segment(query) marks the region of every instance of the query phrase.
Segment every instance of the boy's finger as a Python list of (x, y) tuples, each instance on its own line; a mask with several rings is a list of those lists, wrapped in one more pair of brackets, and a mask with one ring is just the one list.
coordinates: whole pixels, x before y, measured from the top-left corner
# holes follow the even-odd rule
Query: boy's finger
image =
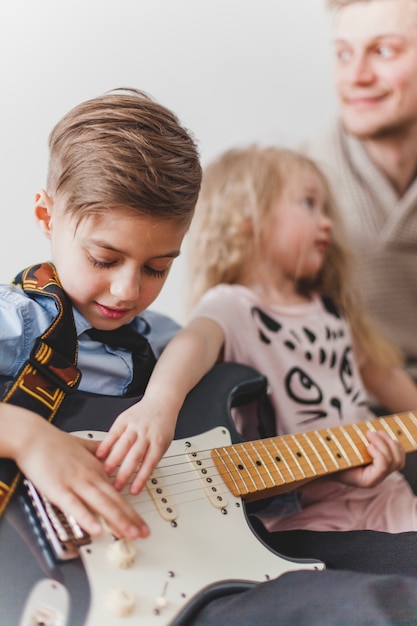
[(137, 473), (142, 471), (142, 464), (147, 452), (146, 443), (143, 441), (143, 447), (139, 445), (130, 448), (129, 452), (125, 456), (114, 481), (115, 488), (119, 491), (125, 486), (129, 479)]
[(129, 490), (132, 495), (137, 495), (144, 487), (148, 479), (155, 467), (158, 461), (159, 456), (156, 457), (148, 452), (144, 458), (141, 466), (133, 480)]
[(97, 449), (96, 454), (97, 458), (103, 459), (107, 457), (115, 444), (119, 437), (116, 433), (109, 432), (104, 439), (100, 443)]
[(144, 538), (148, 536), (150, 531), (148, 525), (123, 496), (115, 490), (111, 484), (103, 483), (99, 489), (86, 490), (82, 493), (87, 497), (90, 490), (90, 496), (88, 500), (89, 505), (93, 511), (105, 520), (117, 536), (135, 539), (140, 537)]

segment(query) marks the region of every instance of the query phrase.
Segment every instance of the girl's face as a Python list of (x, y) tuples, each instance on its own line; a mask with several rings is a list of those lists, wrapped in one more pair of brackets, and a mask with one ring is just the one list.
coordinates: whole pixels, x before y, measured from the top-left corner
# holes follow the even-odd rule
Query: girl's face
[(300, 279), (314, 277), (321, 269), (329, 246), (332, 228), (332, 220), (325, 214), (326, 193), (319, 176), (307, 170), (289, 180), (281, 196), (273, 208), (262, 242), (261, 253), (269, 263), (272, 270), (284, 278), (296, 281)]

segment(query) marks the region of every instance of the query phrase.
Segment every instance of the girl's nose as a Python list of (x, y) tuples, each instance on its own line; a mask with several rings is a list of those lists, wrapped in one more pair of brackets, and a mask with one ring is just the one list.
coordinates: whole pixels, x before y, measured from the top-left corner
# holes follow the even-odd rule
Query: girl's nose
[(332, 219), (328, 216), (324, 214), (322, 214), (321, 221), (321, 228), (327, 232), (330, 232), (332, 229), (333, 228), (333, 224)]

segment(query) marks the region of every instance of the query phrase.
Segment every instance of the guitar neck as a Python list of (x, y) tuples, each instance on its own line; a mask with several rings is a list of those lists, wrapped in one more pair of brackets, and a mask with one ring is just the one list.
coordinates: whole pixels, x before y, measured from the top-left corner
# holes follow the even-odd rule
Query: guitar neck
[(289, 491), (313, 479), (329, 475), (339, 471), (368, 464), (372, 459), (367, 451), (368, 441), (365, 434), (369, 431), (384, 431), (393, 439), (401, 443), (407, 453), (417, 449), (417, 418), (415, 412), (408, 412), (333, 428), (310, 431), (305, 433), (269, 438), (213, 449), (211, 453), (216, 466), (230, 492), (235, 496), (249, 500), (253, 500)]

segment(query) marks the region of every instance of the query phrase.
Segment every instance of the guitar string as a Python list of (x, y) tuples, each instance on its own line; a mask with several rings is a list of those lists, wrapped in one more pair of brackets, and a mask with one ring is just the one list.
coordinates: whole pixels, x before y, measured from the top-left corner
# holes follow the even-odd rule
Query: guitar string
[[(210, 494), (213, 498), (217, 495), (222, 497), (226, 496), (234, 497), (221, 477), (211, 455), (213, 450), (220, 451), (224, 448), (236, 451), (242, 449), (246, 452), (248, 445), (255, 442), (243, 442), (237, 444), (224, 446), (219, 448), (196, 450), (198, 455), (197, 460), (183, 459), (190, 451), (186, 450), (182, 453), (163, 457), (157, 468), (162, 484), (152, 487), (148, 484), (141, 494), (134, 496), (130, 494), (128, 489), (132, 481), (133, 477), (123, 491), (133, 505), (140, 504), (140, 512), (145, 514), (154, 511), (157, 507), (152, 497), (152, 490), (158, 499), (164, 497), (168, 499), (167, 506), (172, 498), (176, 498), (172, 502), (172, 506), (208, 499), (205, 490), (209, 491), (212, 486), (216, 487), (217, 491)], [(270, 473), (264, 468), (264, 464), (258, 456), (253, 457), (248, 453), (249, 461), (256, 466), (256, 474), (265, 485), (255, 491), (262, 491), (270, 488)], [(292, 438), (288, 435), (283, 437), (277, 437), (259, 440), (272, 457), (277, 451), (277, 443), (284, 438)], [(202, 464), (202, 468), (207, 470), (210, 474), (214, 471), (214, 476), (209, 475), (208, 478), (216, 479), (215, 483), (208, 483), (203, 486), (204, 495), (200, 495), (205, 476), (198, 476), (198, 469), (191, 466), (199, 460)], [(312, 431), (301, 434), (319, 437), (330, 432), (334, 438), (334, 433), (330, 430)], [(304, 476), (299, 476), (299, 461), (290, 459), (288, 464), (291, 470), (298, 470), (299, 481)], [(345, 427), (352, 427), (353, 432), (350, 436), (355, 436), (355, 431), (358, 424), (352, 424)], [(239, 477), (238, 482), (245, 483), (245, 478), (238, 472)], [(363, 428), (369, 431), (369, 423), (363, 423)], [(289, 485), (288, 489), (292, 488), (288, 479), (283, 485)], [(157, 494), (157, 488), (162, 488), (163, 494)], [(143, 509), (142, 506), (153, 505), (148, 509)], [(192, 493), (199, 493), (198, 497), (192, 497)], [(356, 434), (356, 438), (360, 444), (360, 437)], [(294, 452), (285, 450), (291, 456)], [(276, 482), (275, 486), (280, 486), (280, 482)], [(246, 463), (243, 468), (248, 471)], [(187, 500), (180, 501), (181, 496)], [(147, 491), (150, 497), (144, 496)], [(175, 459), (181, 459), (178, 464)], [(177, 490), (180, 484), (182, 489)], [(261, 465), (256, 465), (258, 460)], [(260, 452), (254, 448), (254, 452)], [(238, 467), (234, 467), (235, 472)], [(246, 494), (241, 494), (243, 498)]]

